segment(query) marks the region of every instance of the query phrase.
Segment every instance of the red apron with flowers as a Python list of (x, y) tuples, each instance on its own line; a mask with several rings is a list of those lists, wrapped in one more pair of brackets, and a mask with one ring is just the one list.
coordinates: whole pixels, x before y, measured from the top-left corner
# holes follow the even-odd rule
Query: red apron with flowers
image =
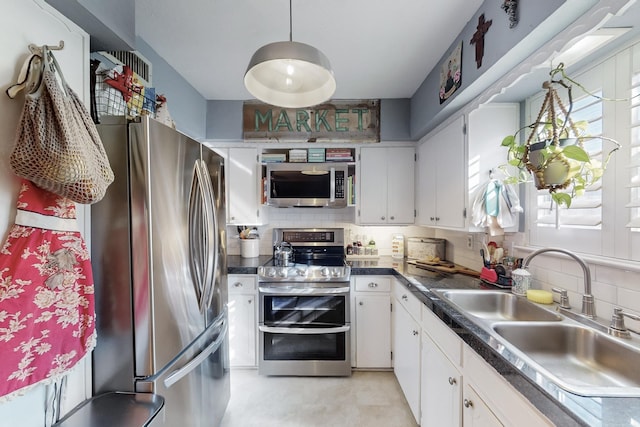
[(53, 381), (64, 375), (92, 350), (96, 341), (93, 279), (89, 253), (77, 227), (75, 205), (72, 201), (42, 189), (23, 179), (18, 198), (16, 219), (0, 252), (0, 401), (23, 393), (34, 385)]

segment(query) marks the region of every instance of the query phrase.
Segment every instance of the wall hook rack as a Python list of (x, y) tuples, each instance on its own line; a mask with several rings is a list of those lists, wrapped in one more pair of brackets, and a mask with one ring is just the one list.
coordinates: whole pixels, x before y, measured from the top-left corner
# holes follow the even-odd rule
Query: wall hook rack
[(64, 41), (62, 40), (61, 39), (58, 45), (51, 45), (39, 46), (33, 43), (28, 45), (28, 47), (31, 53), (37, 55), (42, 56), (42, 51), (44, 46), (45, 47), (46, 46), (48, 50), (62, 50), (64, 47)]

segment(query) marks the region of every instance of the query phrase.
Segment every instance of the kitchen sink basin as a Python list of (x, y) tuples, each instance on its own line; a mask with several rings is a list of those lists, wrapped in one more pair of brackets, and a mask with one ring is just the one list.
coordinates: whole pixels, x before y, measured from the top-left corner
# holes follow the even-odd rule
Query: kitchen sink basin
[(586, 396), (640, 396), (640, 349), (594, 329), (569, 323), (518, 323), (506, 322), (493, 324), (494, 332), (516, 350), (527, 363), (537, 366), (541, 372), (546, 372), (558, 386), (573, 393)]
[(458, 289), (460, 290), (434, 289), (435, 293), (458, 308), (463, 314), (467, 314), (486, 321), (560, 321), (562, 318), (557, 314), (541, 307), (523, 298), (507, 292), (501, 291)]

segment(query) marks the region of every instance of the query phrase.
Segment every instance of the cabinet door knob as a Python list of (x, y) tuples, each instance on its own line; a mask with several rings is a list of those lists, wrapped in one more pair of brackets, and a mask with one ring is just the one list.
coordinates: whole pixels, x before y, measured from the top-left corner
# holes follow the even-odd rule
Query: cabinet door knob
[(408, 301), (408, 296), (406, 295), (402, 295), (402, 300), (407, 301)]
[(434, 217), (430, 217), (430, 220), (433, 221), (436, 219)]
[(463, 401), (463, 406), (464, 404), (465, 408), (472, 408), (473, 406), (473, 404), (471, 400), (465, 399)]
[(385, 216), (383, 216), (382, 215), (381, 220), (385, 220)]
[(438, 221), (441, 219), (438, 217), (435, 218), (437, 222)]
[(378, 287), (378, 284), (374, 282), (370, 282), (368, 285), (369, 288), (374, 288)]
[(412, 334), (415, 336), (419, 334), (419, 332), (415, 330), (414, 330), (413, 329)]
[(390, 219), (393, 220), (395, 219), (395, 216), (391, 216)]
[(252, 299), (249, 299), (248, 302), (248, 304), (251, 304), (252, 303)]
[(364, 305), (362, 301), (360, 301), (359, 304), (361, 306), (363, 306)]
[(457, 382), (455, 378), (451, 377), (449, 377), (448, 380), (449, 384), (452, 385), (456, 384), (456, 382)]
[(236, 288), (240, 288), (244, 285), (240, 282), (235, 282), (233, 286)]

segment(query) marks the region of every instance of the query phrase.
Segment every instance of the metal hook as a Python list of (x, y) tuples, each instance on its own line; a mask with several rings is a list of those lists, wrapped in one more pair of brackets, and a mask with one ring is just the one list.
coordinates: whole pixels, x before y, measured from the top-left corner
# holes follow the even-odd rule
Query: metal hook
[(39, 46), (33, 43), (28, 45), (28, 47), (31, 53), (37, 55), (42, 56), (43, 47), (45, 47), (46, 46), (48, 50), (62, 50), (64, 47), (64, 41), (60, 40), (59, 44), (57, 46), (55, 45), (51, 45)]

